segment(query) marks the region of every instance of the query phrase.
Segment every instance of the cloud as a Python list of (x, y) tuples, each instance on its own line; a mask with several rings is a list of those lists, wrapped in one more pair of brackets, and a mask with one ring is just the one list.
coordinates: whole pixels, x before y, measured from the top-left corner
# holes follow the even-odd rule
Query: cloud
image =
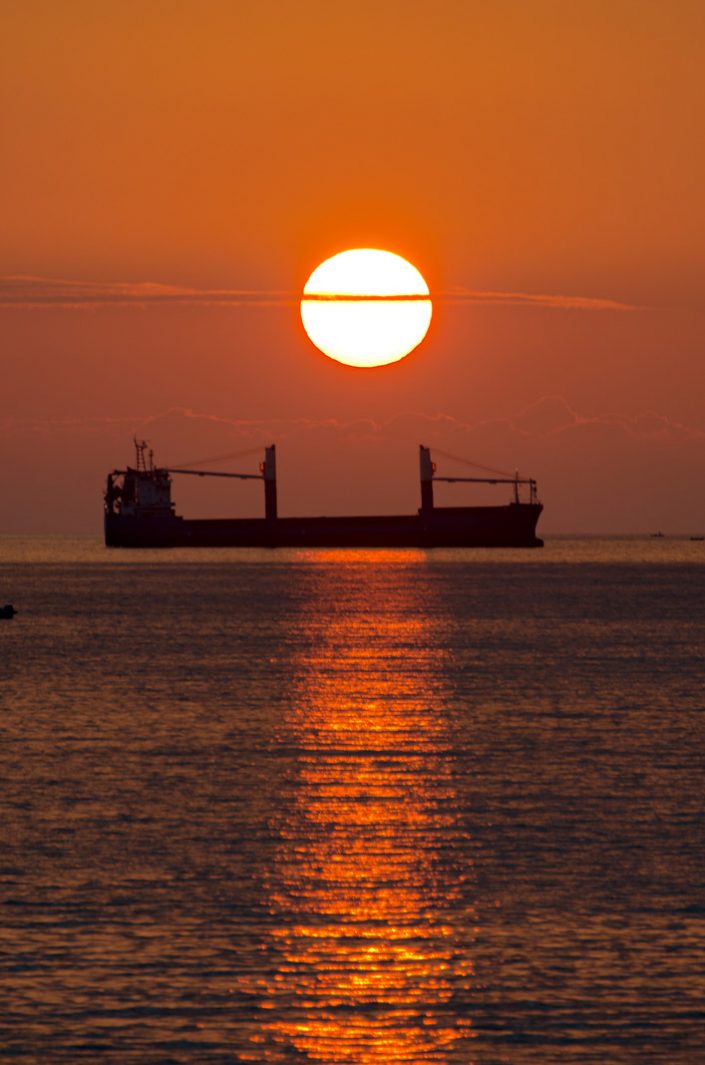
[[(0, 276), (0, 307), (21, 309), (44, 308), (81, 309), (110, 306), (184, 305), (274, 307), (297, 306), (302, 296), (298, 293), (281, 290), (204, 289), (153, 282), (98, 282), (30, 276)], [(608, 298), (564, 295), (455, 289), (430, 293), (435, 304), (476, 306), (481, 305), (506, 305), (553, 309), (591, 311), (632, 311), (636, 306)], [(412, 295), (388, 297), (369, 296), (345, 298), (351, 300), (390, 299), (394, 301), (423, 300), (427, 296)], [(305, 297), (309, 300), (328, 301), (339, 298), (326, 293)]]
[(51, 307), (74, 309), (105, 306), (140, 306), (164, 304), (241, 305), (281, 306), (298, 303), (300, 297), (292, 293), (274, 291), (268, 292), (241, 290), (203, 289), (152, 282), (96, 282), (29, 276), (0, 276), (0, 306), (20, 308)]
[[(546, 506), (545, 528), (551, 531), (615, 532), (701, 530), (705, 525), (705, 505), (692, 488), (705, 461), (705, 431), (651, 411), (630, 415), (582, 412), (561, 395), (549, 395), (503, 418), (467, 421), (442, 413), (410, 411), (385, 419), (241, 419), (180, 407), (125, 416), (78, 419), (7, 419), (0, 422), (0, 443), (14, 458), (0, 469), (0, 494), (13, 503), (3, 511), (0, 532), (100, 532), (102, 486), (106, 472), (133, 462), (132, 436), (149, 441), (159, 465), (255, 472), (266, 444), (278, 444), (282, 514), (409, 513), (418, 505), (417, 444), (430, 446), (441, 476), (476, 476), (479, 469), (536, 477)], [(218, 481), (184, 478), (179, 481), (177, 499), (181, 514), (217, 517), (233, 513), (260, 514), (261, 499), (253, 488), (231, 492)], [(439, 505), (454, 505), (457, 499), (502, 500), (501, 490), (474, 486), (467, 497), (463, 486), (439, 486)]]
[(528, 436), (555, 436), (572, 430), (589, 427), (610, 427), (619, 429), (626, 435), (644, 440), (665, 440), (675, 441), (688, 439), (693, 440), (705, 439), (705, 432), (652, 411), (642, 412), (636, 415), (613, 414), (587, 415), (578, 411), (562, 396), (553, 395), (540, 398), (510, 420), (511, 426)]
[[(514, 437), (547, 441), (574, 431), (616, 429), (623, 437), (656, 442), (705, 441), (705, 431), (652, 411), (641, 412), (635, 415), (613, 414), (589, 415), (579, 411), (561, 395), (549, 395), (541, 398), (510, 417), (465, 421), (449, 414), (409, 411), (393, 415), (387, 419), (358, 418), (351, 420), (324, 418), (237, 419), (176, 406), (156, 413), (69, 419), (0, 419), (0, 436), (48, 436), (54, 434), (111, 434), (127, 441), (136, 435), (149, 441), (183, 440), (201, 451), (191, 462), (219, 461), (236, 454), (246, 454), (274, 442), (334, 435), (339, 438), (361, 442), (389, 440), (405, 441), (417, 438), (432, 445), (438, 440), (461, 448), (463, 440), (492, 432), (509, 433)], [(240, 450), (208, 457), (204, 451), (212, 443), (221, 451), (231, 444)], [(189, 465), (189, 461), (181, 458), (177, 461), (173, 465)]]
[(433, 294), (434, 300), (448, 304), (477, 304), (481, 305), (506, 304), (517, 306), (529, 306), (553, 309), (595, 311), (632, 311), (640, 309), (635, 305), (609, 298), (554, 294), (542, 294), (519, 292), (468, 290), (451, 290), (444, 293)]

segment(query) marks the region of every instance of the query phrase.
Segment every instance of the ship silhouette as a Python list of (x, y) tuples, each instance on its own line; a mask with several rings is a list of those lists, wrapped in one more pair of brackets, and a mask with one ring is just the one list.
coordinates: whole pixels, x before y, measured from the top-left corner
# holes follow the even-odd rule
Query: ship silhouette
[[(535, 479), (506, 476), (480, 477), (438, 476), (429, 447), (419, 446), (421, 505), (415, 514), (302, 517), (279, 517), (277, 508), (276, 445), (267, 447), (258, 473), (220, 472), (157, 466), (146, 442), (135, 440), (136, 455), (135, 466), (109, 473), (105, 495), (105, 545), (112, 547), (156, 548), (165, 547), (538, 547), (544, 545), (534, 532), (543, 507), (538, 498)], [(261, 518), (190, 519), (176, 514), (171, 492), (173, 475), (261, 480), (264, 487), (265, 516)], [(503, 506), (434, 506), (434, 482), (506, 485), (511, 487), (512, 499)]]

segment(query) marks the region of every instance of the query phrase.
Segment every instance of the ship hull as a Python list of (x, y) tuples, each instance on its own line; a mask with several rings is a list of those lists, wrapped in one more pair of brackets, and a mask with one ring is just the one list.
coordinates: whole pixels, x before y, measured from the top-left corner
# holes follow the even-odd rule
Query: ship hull
[(105, 514), (105, 542), (107, 546), (141, 548), (190, 547), (360, 547), (364, 548), (385, 547), (540, 547), (544, 542), (535, 535), (536, 524), (543, 508), (540, 503), (513, 503), (506, 506), (434, 508), (430, 515), (327, 517), (259, 519), (186, 519), (172, 514), (128, 515), (109, 513)]

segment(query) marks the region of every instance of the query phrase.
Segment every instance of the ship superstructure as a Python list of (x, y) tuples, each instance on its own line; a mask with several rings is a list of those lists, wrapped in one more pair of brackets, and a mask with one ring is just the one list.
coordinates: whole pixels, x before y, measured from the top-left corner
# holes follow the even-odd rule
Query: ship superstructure
[[(535, 536), (536, 525), (543, 508), (538, 498), (535, 480), (518, 476), (466, 477), (438, 475), (429, 447), (419, 447), (421, 505), (416, 514), (313, 517), (279, 517), (277, 508), (276, 445), (267, 446), (258, 474), (155, 466), (153, 454), (144, 441), (135, 441), (136, 453), (135, 466), (109, 473), (105, 496), (105, 543), (113, 547), (536, 547), (544, 543)], [(186, 519), (176, 513), (171, 493), (173, 475), (261, 480), (264, 488), (264, 518)], [(434, 502), (434, 482), (504, 485), (511, 486), (512, 498), (506, 505), (437, 507)]]

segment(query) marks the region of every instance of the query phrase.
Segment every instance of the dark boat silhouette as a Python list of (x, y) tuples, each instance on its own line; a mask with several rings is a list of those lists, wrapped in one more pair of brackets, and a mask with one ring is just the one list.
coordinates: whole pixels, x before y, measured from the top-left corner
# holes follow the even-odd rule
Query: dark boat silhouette
[[(259, 473), (217, 472), (156, 466), (146, 443), (135, 441), (136, 465), (108, 474), (105, 498), (105, 544), (111, 547), (540, 547), (544, 542), (535, 535), (536, 524), (543, 508), (537, 497), (536, 480), (518, 477), (438, 477), (429, 448), (420, 445), (421, 506), (416, 514), (313, 517), (279, 517), (277, 509), (276, 446), (267, 447)], [(171, 495), (172, 474), (259, 480), (264, 484), (265, 514), (264, 518), (187, 519), (176, 514)], [(435, 507), (432, 487), (436, 481), (512, 486), (512, 499), (508, 504), (496, 506)]]
[(17, 611), (12, 604), (6, 604), (0, 608), (0, 619), (12, 619), (17, 613)]

